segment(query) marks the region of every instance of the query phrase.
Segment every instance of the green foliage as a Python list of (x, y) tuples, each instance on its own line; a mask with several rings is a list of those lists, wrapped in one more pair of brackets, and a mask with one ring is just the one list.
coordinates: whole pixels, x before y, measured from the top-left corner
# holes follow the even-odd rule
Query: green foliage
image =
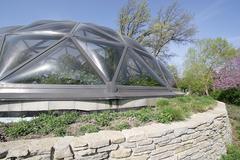
[(211, 97), (205, 96), (200, 97), (196, 96), (184, 96), (182, 97), (177, 97), (170, 100), (164, 99), (162, 99), (158, 100), (157, 104), (158, 110), (157, 109), (157, 114), (155, 114), (155, 119), (159, 122), (164, 123), (168, 123), (172, 121), (177, 121), (182, 120), (188, 117), (193, 112), (202, 112), (207, 110), (211, 108), (215, 103), (215, 102)]
[(93, 73), (89, 71), (80, 70), (72, 71), (74, 70), (68, 71), (64, 71), (64, 70), (60, 73), (53, 73), (44, 75), (40, 75), (36, 76), (33, 78), (25, 80), (24, 83), (32, 83), (32, 82), (40, 84), (75, 84), (90, 85), (95, 84), (93, 85), (99, 84), (103, 84), (102, 80), (94, 73)]
[(232, 104), (239, 105), (240, 105), (240, 89), (238, 88), (228, 88), (230, 89), (222, 90), (218, 90), (211, 92), (211, 96), (216, 99), (220, 101), (221, 101)]
[(11, 137), (14, 137), (15, 138), (19, 136), (24, 136), (30, 134), (32, 131), (30, 127), (30, 123), (26, 121), (21, 121), (17, 123), (13, 123), (9, 128), (8, 126), (5, 130), (6, 134), (7, 135)]
[(125, 121), (121, 122), (113, 126), (114, 131), (115, 130), (119, 130), (120, 131), (125, 129), (129, 129), (131, 127), (129, 123)]
[(24, 136), (34, 134), (42, 135), (53, 134), (58, 136), (62, 136), (66, 135), (69, 124), (76, 123), (80, 125), (79, 132), (81, 134), (96, 132), (102, 129), (110, 129), (121, 130), (129, 128), (136, 125), (137, 126), (153, 121), (157, 121), (163, 123), (169, 123), (169, 122), (182, 120), (186, 118), (193, 112), (204, 111), (212, 107), (215, 102), (211, 97), (183, 96), (185, 97), (178, 97), (170, 99), (166, 99), (162, 98), (158, 100), (156, 107), (145, 107), (141, 109), (135, 110), (130, 110), (123, 112), (113, 112), (107, 111), (81, 115), (75, 112), (68, 112), (61, 115), (51, 114), (53, 113), (43, 114), (39, 115), (39, 117), (35, 118), (31, 121), (22, 121), (17, 123), (13, 123), (6, 127), (5, 126), (6, 135), (10, 137), (16, 138), (20, 136)]
[(141, 122), (150, 122), (148, 121), (152, 120), (152, 113), (153, 115), (152, 110), (149, 106), (148, 108), (144, 108), (139, 110), (137, 113), (136, 118)]
[(229, 147), (228, 145), (227, 151), (227, 155), (223, 155), (221, 159), (222, 160), (240, 160), (240, 148), (234, 145), (230, 145)]
[(191, 92), (192, 93), (200, 95), (206, 95), (210, 94), (208, 93), (213, 82), (213, 77), (214, 71), (215, 71), (220, 67), (228, 60), (233, 57), (237, 54), (236, 49), (226, 40), (221, 38), (218, 38), (214, 39), (207, 39), (201, 40), (196, 43), (194, 47), (189, 49), (185, 60), (185, 64), (182, 82), (182, 87), (186, 88), (185, 84), (187, 87)]
[(77, 120), (78, 114), (73, 112), (69, 113), (64, 113), (63, 115), (57, 116), (56, 116), (52, 114), (44, 114), (38, 115), (40, 116), (36, 118), (31, 121), (21, 121), (13, 124), (6, 128), (6, 133), (9, 137), (13, 137), (15, 138), (20, 136), (24, 136), (30, 134), (38, 134), (45, 135), (51, 133), (53, 133), (58, 136), (62, 136), (66, 134), (67, 125), (73, 123)]
[(84, 133), (89, 133), (98, 132), (100, 130), (99, 127), (95, 126), (97, 125), (91, 124), (87, 124), (82, 126), (79, 128), (79, 133), (82, 135), (86, 134)]
[(157, 121), (163, 123), (168, 123), (174, 121), (182, 120), (186, 117), (185, 116), (181, 109), (169, 106), (164, 107), (162, 108), (160, 113), (157, 115), (156, 116)]
[(158, 86), (160, 85), (159, 82), (158, 82), (154, 79), (153, 78), (148, 76), (149, 75), (141, 75), (143, 76), (138, 77), (140, 76), (134, 77), (129, 77), (131, 78), (127, 81), (126, 81), (124, 85), (129, 85), (144, 86)]
[(157, 106), (168, 106), (170, 103), (168, 99), (159, 99), (157, 102)]
[(109, 126), (110, 123), (113, 119), (114, 118), (112, 113), (110, 112), (101, 112), (103, 113), (99, 113), (94, 116), (94, 120), (96, 121), (96, 124), (103, 127), (104, 126)]

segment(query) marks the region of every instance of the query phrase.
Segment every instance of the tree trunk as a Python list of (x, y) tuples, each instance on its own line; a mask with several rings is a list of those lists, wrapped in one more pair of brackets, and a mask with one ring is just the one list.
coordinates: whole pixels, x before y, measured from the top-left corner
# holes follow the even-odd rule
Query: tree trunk
[(208, 97), (209, 95), (209, 91), (208, 86), (205, 86), (205, 93)]

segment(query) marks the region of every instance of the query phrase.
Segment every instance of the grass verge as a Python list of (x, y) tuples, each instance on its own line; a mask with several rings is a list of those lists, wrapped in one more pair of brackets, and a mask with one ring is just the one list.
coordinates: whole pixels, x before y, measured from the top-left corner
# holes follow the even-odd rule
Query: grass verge
[(82, 135), (88, 133), (96, 132), (100, 130), (108, 129), (121, 130), (146, 124), (152, 122), (168, 123), (174, 121), (178, 121), (183, 120), (188, 117), (193, 113), (199, 112), (203, 112), (207, 110), (212, 108), (217, 102), (210, 97), (185, 96), (183, 97), (178, 97), (170, 99), (159, 99), (155, 107), (146, 107), (141, 109), (135, 110), (130, 110), (123, 112), (107, 111), (87, 114), (82, 115), (76, 112), (68, 112), (61, 115), (55, 115), (51, 113), (46, 114), (42, 114), (31, 121), (23, 121), (6, 125), (1, 125), (1, 128), (8, 139), (15, 139), (21, 137), (27, 136), (31, 138), (31, 135), (41, 135), (39, 136), (50, 135), (60, 136), (69, 135)]

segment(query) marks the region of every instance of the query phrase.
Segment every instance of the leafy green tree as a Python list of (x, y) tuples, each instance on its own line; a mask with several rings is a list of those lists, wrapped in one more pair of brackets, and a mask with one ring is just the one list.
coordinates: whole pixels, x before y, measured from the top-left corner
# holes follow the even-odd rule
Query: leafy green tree
[(129, 0), (127, 4), (124, 6), (122, 8), (119, 15), (119, 29), (121, 34), (126, 35), (136, 40), (141, 44), (145, 46), (151, 52), (156, 56), (160, 56), (162, 58), (168, 58), (174, 55), (168, 53), (168, 45), (172, 42), (179, 44), (183, 44), (187, 42), (192, 42), (194, 36), (196, 32), (196, 28), (192, 22), (193, 18), (191, 14), (184, 10), (180, 8), (176, 1), (165, 8), (164, 7), (160, 8), (157, 17), (151, 18), (150, 11), (148, 4), (146, 0), (139, 1), (133, 0)]
[(177, 67), (176, 66), (172, 64), (173, 65), (168, 65), (167, 67), (171, 74), (172, 74), (174, 79), (177, 84), (179, 80), (180, 79)]
[(218, 38), (214, 39), (208, 39), (200, 40), (196, 42), (194, 47), (189, 49), (187, 55), (186, 55), (184, 71), (183, 76), (185, 84), (187, 84), (190, 91), (194, 93), (203, 94), (209, 95), (209, 90), (213, 82), (213, 77), (214, 71), (216, 71), (228, 60), (236, 55), (236, 49), (226, 40), (221, 38)]

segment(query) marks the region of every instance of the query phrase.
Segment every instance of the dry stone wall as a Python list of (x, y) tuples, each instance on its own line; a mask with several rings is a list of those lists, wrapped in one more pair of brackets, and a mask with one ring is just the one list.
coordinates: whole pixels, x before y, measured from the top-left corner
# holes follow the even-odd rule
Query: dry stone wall
[(202, 113), (195, 114), (190, 118), (185, 121), (168, 124), (151, 124), (146, 126), (120, 131), (101, 131), (97, 133), (88, 134), (80, 137), (60, 137), (31, 140), (26, 140), (6, 142), (0, 144), (0, 159), (15, 159), (38, 160), (47, 160), (51, 159), (60, 160), (69, 160), (73, 159), (84, 160), (101, 160), (105, 159), (116, 160), (196, 160), (212, 160), (219, 159), (221, 155), (226, 153), (226, 145), (231, 143), (231, 128), (224, 103), (219, 102), (217, 106), (212, 110)]

